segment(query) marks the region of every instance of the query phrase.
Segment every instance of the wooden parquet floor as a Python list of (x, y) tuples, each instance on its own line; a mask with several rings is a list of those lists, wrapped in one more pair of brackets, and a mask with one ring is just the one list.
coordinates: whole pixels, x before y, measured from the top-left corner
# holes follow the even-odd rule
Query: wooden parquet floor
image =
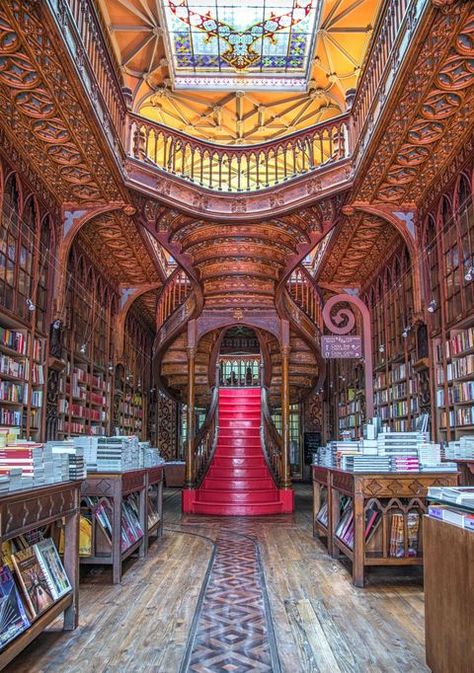
[(367, 588), (353, 588), (347, 566), (330, 558), (322, 544), (313, 540), (311, 524), (311, 487), (300, 485), (297, 489), (297, 511), (295, 515), (254, 518), (181, 517), (178, 491), (168, 491), (165, 500), (165, 533), (160, 543), (152, 545), (146, 561), (132, 560), (120, 586), (111, 586), (108, 568), (95, 568), (82, 578), (80, 597), (80, 627), (73, 633), (62, 633), (58, 626), (40, 637), (4, 671), (8, 673), (409, 673), (430, 673), (424, 662), (423, 596), (419, 569), (374, 569), (369, 575)]

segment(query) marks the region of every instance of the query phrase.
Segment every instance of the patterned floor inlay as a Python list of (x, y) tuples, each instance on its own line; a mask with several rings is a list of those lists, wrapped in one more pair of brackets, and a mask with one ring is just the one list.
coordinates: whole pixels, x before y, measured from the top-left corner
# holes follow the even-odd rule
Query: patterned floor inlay
[(197, 616), (195, 632), (190, 635), (188, 664), (185, 668), (186, 673), (279, 673), (280, 669), (274, 641), (273, 629), (267, 605), (266, 590), (256, 542), (249, 538), (224, 529), (220, 531), (215, 541), (215, 554)]

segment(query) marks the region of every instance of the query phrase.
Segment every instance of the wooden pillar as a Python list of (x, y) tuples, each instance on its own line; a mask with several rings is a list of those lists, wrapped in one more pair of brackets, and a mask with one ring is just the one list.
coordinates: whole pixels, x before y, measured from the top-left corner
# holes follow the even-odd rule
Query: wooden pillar
[(195, 401), (195, 367), (196, 345), (196, 325), (195, 320), (191, 320), (188, 324), (187, 344), (188, 366), (188, 385), (187, 408), (187, 437), (185, 458), (186, 462), (185, 475), (185, 487), (189, 489), (193, 487), (194, 479), (194, 459), (193, 452), (195, 421), (195, 411), (194, 407)]
[(289, 336), (289, 322), (282, 319), (281, 324), (282, 347), (281, 345), (282, 368), (281, 405), (282, 431), (282, 459), (281, 488), (291, 488), (291, 482), (289, 460), (290, 439), (289, 430), (289, 414), (290, 410), (289, 389), (289, 357), (290, 353)]
[(186, 454), (185, 485), (186, 488), (192, 488), (194, 480), (193, 450), (194, 438), (195, 416), (194, 410), (195, 392), (195, 354), (196, 352), (194, 347), (189, 347), (187, 351), (188, 353), (188, 385), (187, 408), (187, 431)]

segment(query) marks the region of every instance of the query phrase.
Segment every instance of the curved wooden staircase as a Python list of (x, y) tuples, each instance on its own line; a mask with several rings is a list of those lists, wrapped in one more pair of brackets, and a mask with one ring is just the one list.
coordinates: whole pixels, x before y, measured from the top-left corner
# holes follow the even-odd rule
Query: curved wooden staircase
[(293, 512), (293, 494), (291, 490), (278, 488), (266, 458), (262, 443), (261, 426), (262, 422), (261, 401), (261, 388), (253, 388), (220, 388), (218, 406), (219, 422), (217, 437), (217, 443), (210, 460), (209, 466), (200, 486), (191, 493), (183, 491), (183, 510), (189, 513), (225, 516), (255, 516)]

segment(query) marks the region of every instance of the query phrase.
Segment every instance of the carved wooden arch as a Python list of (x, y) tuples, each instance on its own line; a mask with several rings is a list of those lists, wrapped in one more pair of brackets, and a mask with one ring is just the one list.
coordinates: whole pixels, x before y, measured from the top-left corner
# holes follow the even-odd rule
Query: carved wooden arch
[(121, 288), (120, 307), (116, 317), (115, 334), (115, 350), (116, 356), (120, 361), (123, 356), (124, 348), (125, 324), (128, 313), (136, 299), (150, 291), (159, 289), (164, 285), (160, 282), (150, 283), (131, 288)]
[[(343, 207), (344, 214), (351, 215), (356, 212), (360, 212), (369, 214), (379, 218), (391, 224), (398, 232), (407, 246), (411, 260), (413, 283), (413, 291), (414, 311), (415, 315), (422, 313), (422, 293), (421, 270), (421, 263), (419, 245), (417, 245), (417, 236), (415, 220), (416, 211), (389, 205), (379, 205), (375, 206), (370, 204), (356, 202), (348, 206)], [(414, 230), (410, 231), (407, 223), (410, 218)]]
[(132, 215), (136, 212), (133, 207), (123, 202), (113, 202), (106, 204), (103, 203), (91, 206), (71, 205), (66, 204), (63, 208), (62, 215), (62, 236), (57, 248), (57, 272), (55, 277), (53, 297), (54, 313), (54, 319), (64, 320), (66, 278), (67, 276), (67, 263), (72, 246), (75, 239), (80, 230), (88, 223), (96, 217), (105, 213), (122, 210), (128, 215)]
[(218, 329), (228, 329), (235, 326), (245, 326), (255, 330), (263, 330), (268, 332), (277, 338), (279, 344), (281, 341), (280, 321), (275, 312), (274, 321), (265, 317), (259, 317), (250, 315), (246, 315), (242, 320), (236, 318), (231, 315), (202, 316), (196, 319), (197, 326), (196, 333), (196, 345), (207, 334)]

